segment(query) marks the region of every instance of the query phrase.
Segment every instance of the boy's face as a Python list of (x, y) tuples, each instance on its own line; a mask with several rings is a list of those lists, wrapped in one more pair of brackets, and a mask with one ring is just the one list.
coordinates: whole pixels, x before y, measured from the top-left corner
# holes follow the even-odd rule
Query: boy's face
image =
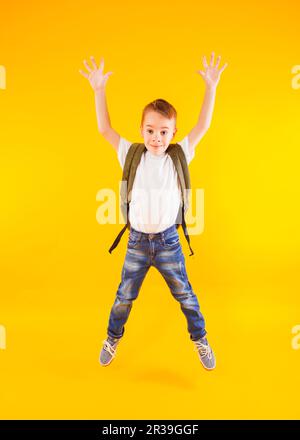
[(169, 119), (167, 118), (157, 112), (153, 111), (148, 111), (144, 117), (143, 126), (141, 126), (141, 134), (144, 139), (144, 143), (146, 147), (152, 154), (159, 155), (163, 154), (168, 147), (172, 140), (177, 130), (175, 126), (175, 118)]

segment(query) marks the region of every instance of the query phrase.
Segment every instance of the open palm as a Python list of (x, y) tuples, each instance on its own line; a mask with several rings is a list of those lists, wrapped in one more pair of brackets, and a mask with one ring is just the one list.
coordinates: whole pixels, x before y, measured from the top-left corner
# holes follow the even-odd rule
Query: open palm
[(84, 64), (86, 68), (88, 71), (88, 73), (82, 70), (78, 70), (84, 77), (88, 79), (94, 91), (104, 88), (109, 77), (113, 72), (109, 72), (104, 75), (103, 73), (104, 65), (104, 60), (102, 57), (100, 64), (99, 69), (96, 63), (95, 59), (92, 55), (91, 58), (90, 56), (91, 60), (93, 67), (93, 68), (90, 67), (86, 60), (84, 60)]
[(218, 70), (218, 69), (220, 62), (221, 56), (218, 56), (216, 61), (216, 65), (214, 67), (214, 52), (212, 52), (209, 65), (208, 66), (206, 58), (207, 57), (203, 56), (203, 64), (205, 69), (204, 71), (200, 70), (197, 71), (202, 77), (206, 83), (208, 87), (216, 87), (220, 79), (221, 74), (224, 70), (227, 67), (228, 63), (225, 63), (222, 67), (222, 68)]

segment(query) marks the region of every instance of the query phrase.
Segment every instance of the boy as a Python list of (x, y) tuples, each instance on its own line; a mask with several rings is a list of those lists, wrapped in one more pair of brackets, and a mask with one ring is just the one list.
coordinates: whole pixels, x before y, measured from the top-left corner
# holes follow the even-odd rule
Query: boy
[[(201, 362), (205, 369), (212, 370), (216, 365), (215, 357), (206, 337), (205, 322), (196, 296), (188, 279), (185, 265), (185, 261), (176, 227), (176, 220), (181, 196), (177, 173), (171, 158), (166, 152), (176, 132), (176, 109), (164, 99), (157, 99), (144, 108), (141, 125), (141, 133), (146, 149), (142, 155), (136, 171), (129, 210), (130, 230), (126, 256), (122, 270), (122, 277), (110, 315), (107, 332), (108, 336), (104, 343), (100, 356), (100, 365), (107, 366), (114, 359), (117, 345), (124, 333), (125, 325), (132, 307), (132, 303), (137, 297), (143, 281), (150, 267), (155, 266), (165, 279), (174, 298), (180, 303), (181, 309), (186, 317), (191, 340), (193, 341)], [(119, 161), (123, 169), (127, 153), (132, 143), (121, 137), (111, 126), (106, 103), (105, 90), (106, 83), (112, 72), (103, 74), (104, 62), (103, 57), (98, 69), (95, 59), (91, 57), (93, 68), (84, 60), (88, 73), (80, 70), (81, 74), (88, 79), (94, 91), (98, 126), (99, 131), (117, 152)], [(219, 70), (220, 55), (214, 67), (214, 53), (212, 52), (209, 66), (203, 56), (204, 71), (198, 71), (206, 83), (206, 90), (203, 104), (198, 122), (188, 135), (179, 144), (183, 150), (187, 165), (193, 159), (195, 148), (210, 126), (214, 104), (216, 89), (221, 73), (226, 67), (227, 63)], [(146, 197), (154, 189), (156, 198)]]

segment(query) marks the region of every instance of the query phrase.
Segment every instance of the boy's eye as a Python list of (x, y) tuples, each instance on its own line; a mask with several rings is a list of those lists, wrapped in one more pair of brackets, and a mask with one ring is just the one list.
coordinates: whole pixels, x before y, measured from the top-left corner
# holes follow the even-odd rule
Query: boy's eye
[[(168, 132), (164, 130), (161, 132), (166, 134)], [(149, 131), (147, 132), (152, 133), (152, 130), (150, 129), (147, 130)]]

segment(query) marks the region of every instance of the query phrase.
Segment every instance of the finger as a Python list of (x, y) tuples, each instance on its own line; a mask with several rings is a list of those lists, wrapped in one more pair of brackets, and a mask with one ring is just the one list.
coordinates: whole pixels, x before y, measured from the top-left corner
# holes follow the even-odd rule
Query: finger
[(208, 66), (207, 61), (205, 55), (203, 57), (203, 64), (206, 69)]
[(92, 70), (86, 60), (83, 61), (83, 62), (88, 71), (91, 72)]
[(215, 66), (217, 69), (220, 63), (221, 56), (219, 55), (217, 58), (216, 62), (216, 66)]
[(222, 73), (224, 69), (228, 66), (228, 63), (225, 63), (222, 67), (219, 72)]
[(196, 72), (199, 73), (204, 79), (205, 75), (205, 72), (200, 70)]
[(210, 67), (212, 67), (214, 63), (214, 52), (212, 52), (210, 60)]
[(81, 70), (79, 70), (79, 73), (85, 77), (86, 78), (90, 77), (89, 76), (87, 73)]
[(109, 79), (108, 78), (112, 73), (113, 75), (113, 72), (109, 72), (104, 76), (105, 79)]
[(100, 63), (100, 69), (103, 73), (104, 65), (104, 59), (102, 56)]
[(90, 58), (91, 58), (91, 61), (93, 65), (96, 70), (98, 69), (95, 59), (92, 55)]

